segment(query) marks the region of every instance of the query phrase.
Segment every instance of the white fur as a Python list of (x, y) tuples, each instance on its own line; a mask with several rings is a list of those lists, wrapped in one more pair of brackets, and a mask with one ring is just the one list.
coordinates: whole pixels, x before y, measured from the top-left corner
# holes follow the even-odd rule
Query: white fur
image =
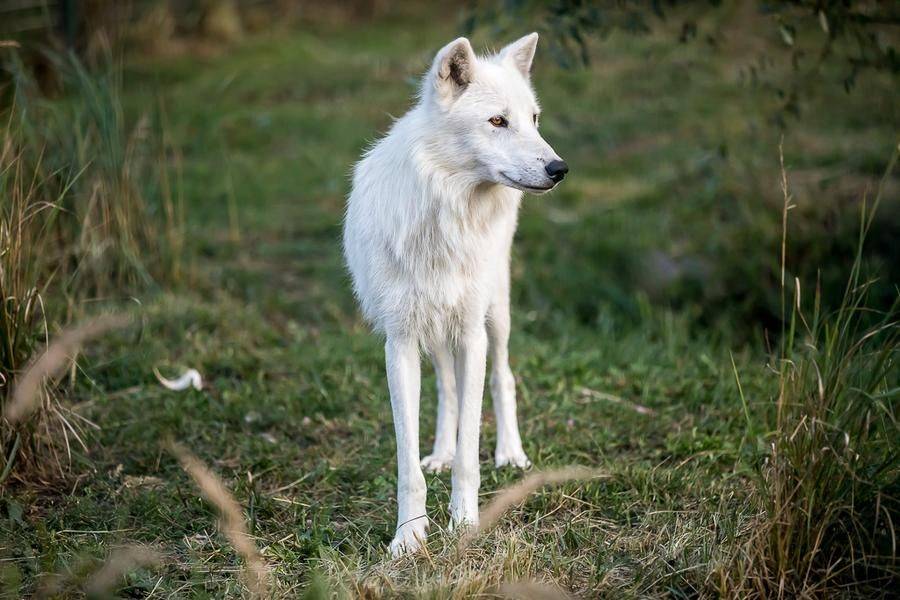
[[(539, 134), (534, 117), (539, 111), (528, 76), (538, 34), (529, 34), (493, 56), (476, 57), (467, 39), (459, 38), (440, 50), (423, 82), (419, 100), (356, 165), (344, 229), (344, 251), (361, 309), (375, 329), (385, 334), (386, 367), (397, 440), (398, 466), (398, 528), (390, 549), (394, 555), (420, 548), (426, 532), (425, 482), (421, 466), (435, 471), (452, 465), (451, 525), (478, 524), (478, 442), (489, 338), (492, 358), (491, 389), (497, 420), (496, 465), (526, 467), (530, 464), (522, 448), (516, 417), (515, 382), (508, 364), (509, 308), (509, 258), (522, 191), (543, 192), (555, 186), (543, 167), (559, 157)], [(433, 453), (420, 462), (419, 443), (420, 348), (430, 353), (437, 374), (439, 404), (437, 430)], [(509, 126), (497, 128), (489, 120), (503, 115)]]

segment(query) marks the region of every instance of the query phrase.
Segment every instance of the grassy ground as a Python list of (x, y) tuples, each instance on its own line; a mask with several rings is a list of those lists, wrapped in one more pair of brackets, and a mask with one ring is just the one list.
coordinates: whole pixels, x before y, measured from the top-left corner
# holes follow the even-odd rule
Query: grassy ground
[[(72, 479), (63, 487), (4, 491), (7, 518), (0, 523), (0, 559), (8, 591), (31, 591), (46, 573), (82, 574), (119, 543), (156, 545), (165, 556), (162, 566), (131, 573), (124, 593), (133, 596), (240, 596), (239, 559), (216, 530), (214, 513), (160, 441), (170, 436), (189, 447), (222, 475), (246, 510), (252, 534), (274, 569), (278, 595), (342, 590), (361, 595), (413, 593), (456, 598), (524, 581), (546, 582), (585, 597), (716, 595), (737, 540), (749, 534), (758, 516), (748, 496), (758, 441), (752, 421), (771, 399), (778, 381), (767, 368), (762, 326), (771, 324), (776, 304), (766, 291), (779, 272), (778, 130), (771, 125), (772, 92), (737, 85), (741, 48), (712, 58), (702, 46), (671, 44), (671, 38), (615, 36), (598, 47), (599, 57), (592, 69), (563, 72), (539, 60), (534, 80), (544, 107), (544, 134), (571, 165), (572, 173), (558, 194), (525, 201), (515, 253), (513, 358), (525, 450), (539, 469), (575, 464), (597, 468), (605, 476), (546, 490), (523, 502), (459, 558), (446, 531), (449, 474), (427, 476), (432, 533), (428, 556), (390, 560), (384, 553), (394, 527), (394, 447), (381, 344), (357, 318), (339, 253), (339, 228), (349, 167), (367, 143), (403, 112), (433, 49), (457, 34), (456, 21), (413, 19), (350, 26), (331, 24), (253, 38), (214, 58), (133, 59), (126, 68), (126, 106), (135, 114), (159, 97), (166, 110), (170, 134), (183, 153), (181, 187), (188, 209), (191, 285), (142, 297), (147, 326), (96, 343), (86, 354), (74, 392), (78, 413), (98, 425), (85, 452), (73, 447)], [(852, 96), (838, 88), (813, 102), (803, 120), (785, 134), (785, 153), (794, 185), (800, 241), (835, 204), (857, 197), (889, 158), (900, 117), (888, 83), (872, 77)], [(490, 468), (495, 427), (487, 405), (482, 443), (482, 502), (523, 475)], [(170, 375), (187, 366), (199, 368), (208, 384), (202, 392), (168, 393), (154, 381), (153, 366)], [(430, 373), (423, 387), (423, 451), (434, 425), (435, 384)], [(746, 413), (737, 394), (731, 351), (749, 404)], [(841, 237), (821, 255), (841, 257)], [(854, 225), (837, 221), (832, 234)]]

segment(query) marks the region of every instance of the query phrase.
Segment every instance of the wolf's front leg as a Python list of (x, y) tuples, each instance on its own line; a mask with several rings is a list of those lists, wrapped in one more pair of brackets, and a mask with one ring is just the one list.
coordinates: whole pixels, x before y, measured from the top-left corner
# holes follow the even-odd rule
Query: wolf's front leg
[(419, 462), (419, 431), (420, 361), (417, 343), (409, 338), (389, 335), (385, 347), (387, 373), (397, 445), (398, 482), (397, 486), (398, 522), (394, 538), (390, 545), (391, 555), (396, 556), (421, 549), (424, 544), (428, 522), (425, 509), (426, 495), (425, 481)]
[(455, 363), (457, 387), (459, 398), (458, 432), (456, 453), (452, 468), (452, 488), (450, 506), (451, 526), (469, 525), (478, 526), (478, 492), (480, 484), (479, 457), (479, 439), (484, 381), (486, 369), (487, 337), (483, 322), (464, 332), (460, 341)]

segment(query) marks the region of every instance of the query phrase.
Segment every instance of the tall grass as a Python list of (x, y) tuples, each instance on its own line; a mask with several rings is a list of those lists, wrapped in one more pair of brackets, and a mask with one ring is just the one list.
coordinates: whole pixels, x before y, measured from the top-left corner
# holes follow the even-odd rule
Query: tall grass
[[(863, 205), (860, 235), (841, 306), (832, 312), (824, 312), (818, 287), (812, 295), (812, 304), (804, 298), (800, 281), (783, 277), (785, 325), (779, 354), (771, 367), (777, 375), (778, 387), (774, 401), (762, 413), (762, 427), (768, 432), (768, 454), (760, 466), (755, 493), (764, 516), (731, 575), (738, 596), (790, 598), (829, 595), (846, 586), (877, 588), (900, 576), (897, 558), (896, 517), (900, 512), (900, 428), (897, 418), (900, 399), (900, 300), (879, 309), (868, 305), (868, 293), (875, 280), (864, 277), (863, 244), (882, 196), (883, 184), (870, 210)], [(783, 175), (785, 228), (791, 203), (786, 179)], [(896, 161), (896, 153), (885, 176), (886, 180)], [(787, 270), (782, 246), (782, 274)]]
[[(160, 132), (162, 118), (145, 115), (130, 126), (120, 98), (121, 78), (111, 59), (99, 73), (91, 73), (73, 57), (57, 58), (66, 82), (65, 97), (51, 102), (41, 96), (13, 49), (2, 64), (11, 86), (0, 109), (5, 126), (0, 154), (0, 343), (0, 401), (6, 402), (18, 376), (52, 331), (86, 312), (87, 301), (116, 301), (163, 284), (177, 282), (183, 275), (183, 208), (169, 176), (179, 170), (178, 155)], [(39, 462), (30, 459), (51, 448), (57, 473), (71, 456), (72, 440), (83, 441), (78, 415), (69, 414), (50, 387), (41, 390), (44, 410), (30, 423), (14, 428), (7, 422), (0, 423), (0, 441), (3, 447), (0, 478), (8, 479), (16, 462), (25, 471)]]
[(34, 190), (38, 183), (24, 171), (19, 151), (13, 145), (10, 132), (7, 126), (0, 155), (0, 261), (0, 325), (4, 334), (0, 342), (0, 385), (8, 384), (12, 376), (24, 363), (31, 352), (35, 338), (34, 333), (40, 313), (40, 292), (36, 285), (40, 257), (38, 250), (42, 245), (43, 228), (38, 226), (41, 210), (53, 210), (33, 201)]
[[(26, 168), (21, 149), (16, 146), (12, 127), (8, 124), (0, 153), (0, 300), (0, 398), (8, 397), (17, 374), (27, 363), (46, 327), (43, 317), (42, 288), (41, 283), (45, 279), (39, 274), (47, 269), (42, 251), (48, 245), (47, 229), (41, 225), (56, 208), (52, 202), (37, 200), (43, 191), (43, 182), (35, 170)], [(23, 432), (10, 430), (3, 422), (0, 439), (3, 443), (2, 468), (0, 472), (0, 485), (11, 475), (13, 463), (19, 458), (20, 464), (29, 462), (34, 450), (41, 446), (40, 437), (29, 436), (23, 448)], [(45, 414), (49, 414), (51, 406), (47, 404)]]
[(163, 111), (147, 112), (132, 124), (126, 117), (120, 94), (122, 88), (121, 71), (110, 57), (97, 72), (89, 72), (75, 57), (65, 56), (56, 58), (66, 85), (66, 97), (51, 103), (36, 95), (18, 60), (10, 61), (8, 69), (16, 74), (16, 99), (10, 112), (24, 155), (43, 157), (40, 164), (32, 159), (32, 168), (38, 169), (64, 218), (55, 219), (55, 250), (60, 260), (67, 294), (77, 297), (92, 297), (116, 292), (139, 290), (160, 281), (167, 282), (182, 276), (180, 259), (183, 248), (183, 208), (173, 191), (169, 174), (180, 170), (179, 156), (163, 133)]

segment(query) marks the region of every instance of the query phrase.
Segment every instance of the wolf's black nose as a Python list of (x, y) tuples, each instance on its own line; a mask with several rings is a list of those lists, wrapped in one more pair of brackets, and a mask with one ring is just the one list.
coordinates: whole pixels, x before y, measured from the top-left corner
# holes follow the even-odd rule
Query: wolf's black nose
[(569, 169), (565, 161), (561, 160), (553, 160), (545, 166), (545, 170), (550, 179), (556, 183), (560, 182), (565, 176)]

